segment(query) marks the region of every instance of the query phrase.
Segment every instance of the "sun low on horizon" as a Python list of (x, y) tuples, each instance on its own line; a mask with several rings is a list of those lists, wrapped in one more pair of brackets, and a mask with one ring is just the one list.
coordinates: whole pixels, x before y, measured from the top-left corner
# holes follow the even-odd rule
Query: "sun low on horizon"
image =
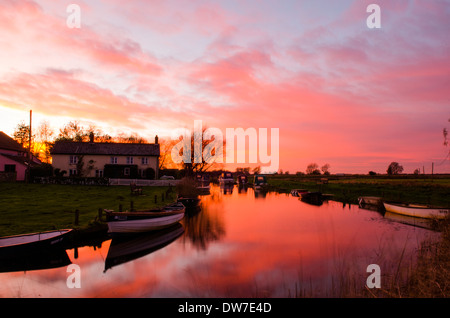
[(92, 125), (111, 135), (135, 133), (151, 141), (157, 135), (167, 139), (178, 128), (193, 129), (197, 121), (226, 134), (227, 129), (254, 129), (261, 139), (261, 129), (279, 129), (279, 169), (293, 173), (305, 170), (309, 163), (329, 164), (331, 173), (385, 173), (389, 163), (395, 161), (402, 164), (408, 174), (418, 168), (437, 173), (450, 173), (449, 146), (444, 145), (443, 129), (450, 129), (450, 39), (449, 35), (450, 1), (356, 1), (234, 0), (100, 1), (0, 0), (0, 130), (11, 136), (19, 123), (28, 123), (31, 109), (35, 128), (45, 120), (56, 133), (69, 121), (77, 121), (86, 126)]

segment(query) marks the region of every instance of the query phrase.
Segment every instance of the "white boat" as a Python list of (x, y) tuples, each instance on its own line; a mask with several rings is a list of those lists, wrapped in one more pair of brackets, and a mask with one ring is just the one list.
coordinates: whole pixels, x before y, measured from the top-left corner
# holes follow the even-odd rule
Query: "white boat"
[(219, 182), (223, 184), (233, 184), (234, 182), (233, 174), (230, 172), (223, 172), (221, 176), (219, 178)]
[(450, 213), (450, 209), (442, 208), (438, 208), (420, 205), (413, 205), (384, 202), (384, 206), (386, 211), (399, 214), (415, 217), (426, 218), (436, 218), (441, 219), (446, 217)]
[(152, 210), (132, 212), (116, 212), (109, 210), (105, 210), (107, 218), (108, 230), (109, 233), (140, 233), (163, 229), (172, 225), (182, 220), (185, 214), (185, 206), (179, 202), (157, 210)]
[(64, 242), (68, 242), (71, 238), (69, 236), (73, 229), (64, 229), (62, 230), (49, 231), (4, 237), (0, 237), (0, 259), (8, 258), (12, 255), (16, 256), (21, 254), (56, 248), (60, 248)]

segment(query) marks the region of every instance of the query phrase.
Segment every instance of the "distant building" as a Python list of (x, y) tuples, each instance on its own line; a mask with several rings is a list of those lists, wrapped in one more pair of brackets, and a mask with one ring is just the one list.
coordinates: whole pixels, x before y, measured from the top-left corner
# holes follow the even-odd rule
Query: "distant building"
[[(0, 180), (11, 181), (11, 180), (18, 181), (22, 181), (26, 180), (27, 171), (29, 159), (28, 152), (26, 149), (12, 138), (3, 132), (0, 131)], [(33, 156), (31, 156), (31, 166), (37, 166), (41, 164), (40, 160)]]
[(55, 143), (51, 151), (53, 169), (59, 169), (60, 172), (66, 171), (65, 176), (98, 177), (134, 179), (138, 178), (147, 179), (154, 179), (158, 178), (160, 146), (156, 137), (154, 144), (113, 143), (95, 143), (91, 135), (90, 142), (80, 142), (60, 141)]

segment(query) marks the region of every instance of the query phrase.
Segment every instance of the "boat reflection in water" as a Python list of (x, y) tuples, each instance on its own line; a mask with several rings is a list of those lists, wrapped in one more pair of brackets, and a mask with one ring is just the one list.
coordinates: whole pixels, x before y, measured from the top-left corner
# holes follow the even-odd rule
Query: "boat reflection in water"
[(60, 230), (32, 233), (3, 237), (0, 238), (0, 272), (26, 271), (44, 269), (49, 269), (69, 265), (71, 262), (65, 250), (64, 246), (70, 241), (71, 229)]
[(111, 242), (105, 262), (105, 272), (109, 269), (113, 267), (142, 257), (156, 251), (172, 243), (184, 233), (184, 228), (179, 222), (171, 227), (156, 231), (139, 234), (113, 237)]
[(67, 266), (71, 264), (71, 261), (65, 249), (54, 249), (52, 250), (36, 250), (36, 251), (24, 254), (20, 254), (16, 256), (12, 256), (7, 259), (2, 259), (0, 263), (0, 272), (4, 273), (9, 272), (30, 271), (51, 269), (56, 268)]
[(430, 230), (434, 230), (433, 221), (434, 220), (429, 219), (414, 217), (399, 214), (391, 212), (386, 211), (383, 216), (387, 219), (400, 223), (413, 226), (422, 228)]
[(429, 230), (434, 230), (435, 228), (434, 223), (433, 225), (433, 220), (424, 218), (414, 217), (386, 211), (382, 203), (376, 202), (371, 202), (359, 200), (359, 208), (362, 209), (377, 212), (381, 215), (386, 219), (394, 222), (412, 226), (417, 227), (423, 228)]
[(233, 193), (234, 185), (235, 184), (227, 183), (220, 183), (220, 188), (224, 195), (231, 195)]

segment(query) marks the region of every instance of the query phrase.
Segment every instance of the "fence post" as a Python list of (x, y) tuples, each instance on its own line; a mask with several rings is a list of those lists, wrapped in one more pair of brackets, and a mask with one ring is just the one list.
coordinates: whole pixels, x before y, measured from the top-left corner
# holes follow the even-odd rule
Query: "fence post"
[(77, 227), (79, 223), (79, 211), (77, 208), (75, 211), (75, 218), (74, 223)]

